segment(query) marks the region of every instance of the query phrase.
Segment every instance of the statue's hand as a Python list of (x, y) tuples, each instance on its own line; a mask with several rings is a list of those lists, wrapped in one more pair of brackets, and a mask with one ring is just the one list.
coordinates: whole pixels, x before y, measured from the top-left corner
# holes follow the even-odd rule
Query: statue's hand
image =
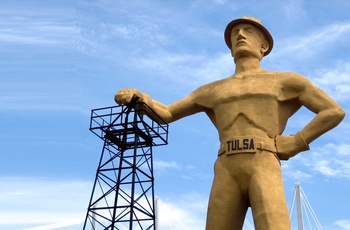
[(301, 133), (299, 132), (295, 135), (287, 136), (283, 136), (279, 135), (275, 137), (275, 141), (277, 150), (277, 156), (282, 160), (287, 160), (292, 157), (293, 157), (298, 154), (298, 153), (309, 149), (308, 145), (305, 141)]
[(136, 89), (132, 88), (127, 88), (119, 90), (117, 93), (116, 93), (114, 98), (115, 102), (119, 104), (120, 105), (125, 104), (129, 104), (132, 100), (133, 98), (138, 97), (139, 97), (139, 101), (142, 102), (144, 101), (145, 95)]

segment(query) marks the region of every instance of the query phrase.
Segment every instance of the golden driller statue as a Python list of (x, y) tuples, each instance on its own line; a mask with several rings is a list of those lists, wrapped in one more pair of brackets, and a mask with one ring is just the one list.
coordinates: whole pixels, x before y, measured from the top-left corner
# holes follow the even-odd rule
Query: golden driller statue
[[(268, 30), (262, 25), (258, 19), (248, 17), (244, 17), (232, 21), (228, 24), (224, 33), (225, 42), (230, 49), (236, 65), (235, 73), (230, 77), (207, 84), (199, 88), (186, 97), (169, 105), (165, 105), (134, 89), (121, 89), (115, 96), (115, 101), (119, 104), (128, 104), (134, 97), (138, 97), (155, 111), (165, 122), (169, 123), (190, 115), (200, 112), (205, 112), (218, 131), (221, 144), (215, 164), (215, 173), (209, 201), (206, 226), (207, 230), (237, 230), (242, 228), (248, 207), (252, 207), (255, 228), (259, 230), (290, 230), (290, 222), (284, 192), (280, 164), (280, 160), (287, 160), (302, 151), (308, 150), (311, 142), (324, 133), (339, 124), (345, 115), (343, 109), (323, 91), (314, 85), (306, 78), (298, 74), (289, 72), (273, 72), (260, 69), (260, 63), (263, 57), (269, 54), (273, 46), (273, 40)], [(287, 136), (282, 134), (288, 119), (303, 106), (315, 113), (315, 117), (304, 127), (294, 135)]]

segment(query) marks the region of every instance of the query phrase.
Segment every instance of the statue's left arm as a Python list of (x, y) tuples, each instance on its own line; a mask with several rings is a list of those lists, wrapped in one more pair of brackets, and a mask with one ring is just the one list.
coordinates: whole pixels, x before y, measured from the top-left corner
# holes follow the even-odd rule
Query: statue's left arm
[(308, 144), (329, 130), (337, 126), (343, 119), (345, 115), (345, 111), (331, 98), (324, 92), (320, 89), (312, 85), (310, 85), (298, 98), (301, 103), (310, 110), (317, 114), (301, 131), (305, 140)]
[(345, 111), (328, 95), (305, 78), (301, 78), (298, 85), (302, 85), (302, 89), (298, 93), (297, 99), (299, 103), (315, 113), (316, 115), (311, 121), (294, 136), (276, 136), (277, 153), (280, 159), (286, 160), (300, 152), (309, 149), (309, 144), (317, 138), (329, 130), (337, 126), (341, 122), (345, 115)]

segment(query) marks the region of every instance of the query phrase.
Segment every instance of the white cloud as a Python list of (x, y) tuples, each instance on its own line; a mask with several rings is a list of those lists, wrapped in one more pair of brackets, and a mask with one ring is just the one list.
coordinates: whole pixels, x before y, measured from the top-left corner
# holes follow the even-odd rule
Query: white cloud
[(350, 230), (350, 220), (338, 220), (334, 222), (334, 226), (335, 225), (341, 228), (341, 230)]
[(83, 218), (79, 218), (79, 219), (66, 220), (62, 222), (48, 225), (47, 225), (36, 227), (23, 229), (26, 230), (43, 230), (60, 229), (64, 227), (73, 226), (75, 226), (81, 224), (83, 220)]
[(74, 17), (74, 11), (68, 7), (61, 9), (53, 9), (44, 5), (41, 5), (41, 10), (39, 10), (34, 6), (28, 7), (24, 10), (19, 6), (15, 9), (10, 9), (2, 10), (2, 19), (0, 23), (0, 42), (5, 43), (33, 45), (66, 45), (72, 42), (77, 33)]
[[(156, 18), (144, 15), (140, 15), (136, 17), (131, 17), (128, 13), (124, 13), (124, 19), (123, 24), (117, 23), (111, 23), (101, 22), (99, 25), (99, 31), (95, 33), (89, 35), (93, 35), (98, 39), (106, 41), (109, 40), (126, 39), (130, 42), (131, 41), (136, 44), (136, 43), (140, 43), (154, 46), (158, 46), (162, 44), (166, 44), (169, 38), (163, 31), (163, 26), (161, 26), (165, 23)], [(137, 47), (134, 48), (137, 49)]]
[(316, 162), (315, 162), (312, 168), (316, 171), (320, 172), (320, 173), (325, 175), (328, 176), (335, 176), (339, 175), (342, 171), (340, 169), (332, 167), (332, 162), (327, 160), (321, 160)]
[(204, 54), (172, 53), (161, 52), (150, 56), (140, 57), (137, 59), (132, 60), (133, 65), (136, 67), (152, 74), (158, 75), (160, 73), (168, 79), (170, 79), (182, 85), (190, 84), (196, 86), (229, 76), (233, 74), (234, 64), (231, 56), (227, 53), (218, 53), (212, 56)]
[(311, 150), (311, 154), (301, 154), (296, 158), (300, 162), (305, 166), (309, 168), (316, 173), (322, 174), (327, 177), (346, 178), (350, 178), (350, 145), (346, 144), (340, 144), (328, 143), (328, 144), (321, 146), (316, 147), (315, 149)]
[(168, 161), (170, 162), (159, 160), (155, 160), (153, 164), (154, 165), (154, 169), (158, 170), (171, 169), (179, 169), (180, 167), (177, 163), (173, 161)]
[(40, 225), (50, 223), (55, 223), (49, 225), (78, 224), (83, 223), (85, 216), (83, 213), (73, 213), (71, 212), (67, 213), (48, 211), (49, 210), (43, 211), (21, 211), (19, 210), (15, 212), (0, 212), (1, 216), (0, 227), (3, 225)]
[[(38, 84), (37, 86), (30, 88), (30, 84), (28, 82), (28, 88), (26, 87), (22, 88), (18, 86), (11, 87), (11, 84), (7, 83), (4, 87), (0, 87), (0, 102), (1, 110), (22, 110), (33, 111), (37, 110), (66, 111), (77, 111), (81, 110), (80, 98), (79, 97), (79, 92), (72, 90), (70, 86), (60, 88), (60, 93), (54, 93), (59, 90), (58, 87), (46, 87), (45, 88), (46, 84)], [(20, 83), (17, 85), (21, 85)]]
[(293, 59), (297, 60), (305, 60), (314, 57), (318, 55), (325, 50), (338, 44), (342, 42), (345, 42), (344, 38), (348, 37), (350, 33), (350, 22), (344, 22), (342, 23), (337, 23), (331, 24), (318, 30), (312, 32), (308, 34), (303, 33), (303, 35), (290, 37), (279, 43), (280, 44), (273, 53), (273, 55), (276, 59), (276, 60), (283, 56), (284, 58), (289, 56)]
[(339, 62), (333, 66), (326, 68), (322, 68), (314, 73), (312, 78), (312, 82), (324, 90), (333, 97), (337, 101), (342, 102), (346, 102), (350, 100), (350, 62)]
[(172, 200), (166, 199), (166, 201), (160, 198), (159, 207), (160, 228), (163, 229), (184, 230), (182, 229), (197, 230), (204, 229), (204, 221), (206, 213), (207, 208), (207, 204), (208, 198), (196, 192), (191, 192), (193, 193), (184, 194), (177, 197), (173, 197)]
[(290, 179), (294, 181), (307, 181), (314, 180), (318, 176), (322, 175), (326, 178), (350, 179), (350, 145), (346, 144), (342, 144), (328, 143), (329, 144), (319, 145), (316, 147), (311, 148), (308, 152), (302, 152), (292, 159), (288, 161), (283, 161), (281, 162), (283, 174), (285, 179)]
[(305, 12), (303, 8), (303, 1), (301, 0), (291, 0), (293, 1), (289, 1), (283, 6), (284, 14), (290, 21), (299, 20), (304, 16), (305, 16)]
[(283, 175), (286, 177), (295, 181), (306, 181), (313, 177), (314, 176), (308, 173), (297, 170), (293, 168), (294, 169), (284, 169), (283, 171)]
[(2, 225), (19, 225), (21, 224), (29, 226), (35, 224), (39, 225), (46, 224), (50, 224), (68, 221), (82, 221), (86, 213), (87, 203), (89, 196), (91, 192), (92, 182), (86, 181), (70, 181), (56, 180), (52, 178), (17, 177), (0, 177), (0, 184), (4, 185), (0, 192), (0, 216), (2, 217), (0, 220), (0, 229)]
[(226, 1), (228, 0), (213, 0), (213, 3), (216, 4), (222, 5), (228, 2)]

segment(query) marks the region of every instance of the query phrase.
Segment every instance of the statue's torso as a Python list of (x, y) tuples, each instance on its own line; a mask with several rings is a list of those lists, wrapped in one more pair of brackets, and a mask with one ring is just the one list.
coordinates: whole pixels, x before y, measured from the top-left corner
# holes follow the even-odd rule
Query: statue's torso
[[(207, 94), (206, 99), (202, 97), (202, 102), (206, 108), (209, 108), (212, 113), (210, 116), (218, 130), (222, 141), (233, 136), (247, 136), (247, 135), (267, 137), (272, 137), (281, 133), (285, 128), (287, 120), (294, 112), (300, 108), (300, 104), (292, 94), (293, 89), (285, 85), (283, 78), (279, 78), (278, 74), (271, 73), (269, 74), (250, 75), (239, 78), (235, 77), (227, 78), (208, 85)], [(286, 96), (288, 93), (288, 99)]]

